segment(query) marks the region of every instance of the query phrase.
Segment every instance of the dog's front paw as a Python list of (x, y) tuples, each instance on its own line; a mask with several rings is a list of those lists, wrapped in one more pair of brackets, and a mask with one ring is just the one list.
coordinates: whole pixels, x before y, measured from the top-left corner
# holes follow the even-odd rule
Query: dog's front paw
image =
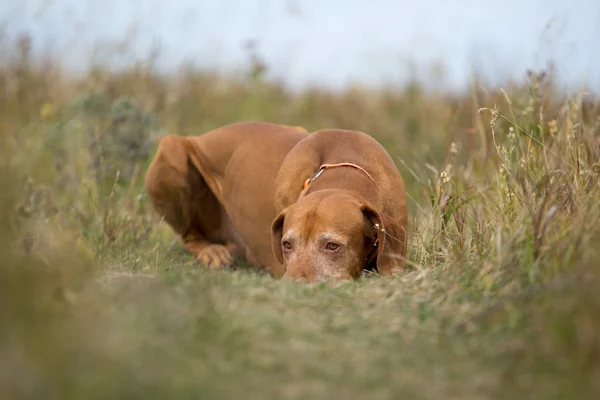
[(202, 264), (214, 269), (228, 267), (232, 265), (234, 261), (234, 258), (229, 250), (226, 246), (218, 244), (210, 244), (201, 249), (196, 255), (197, 260)]

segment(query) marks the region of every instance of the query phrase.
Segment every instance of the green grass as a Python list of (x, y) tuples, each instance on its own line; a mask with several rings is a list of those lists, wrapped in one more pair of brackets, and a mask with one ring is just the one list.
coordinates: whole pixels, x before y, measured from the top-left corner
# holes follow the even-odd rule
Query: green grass
[[(0, 95), (0, 331), (0, 399), (187, 398), (367, 398), (380, 399), (403, 398), (597, 398), (600, 393), (600, 211), (599, 168), (600, 104), (576, 93), (560, 94), (549, 81), (532, 73), (528, 86), (506, 85), (505, 93), (476, 87), (465, 97), (425, 93), (416, 85), (401, 91), (372, 92), (358, 88), (335, 94), (311, 89), (296, 95), (256, 77), (235, 81), (191, 72), (179, 80), (138, 69), (117, 76), (95, 70), (85, 79), (74, 81), (49, 68), (38, 70), (18, 59), (3, 68)], [(409, 256), (410, 272), (392, 277), (369, 276), (335, 285), (275, 281), (241, 262), (236, 270), (212, 271), (194, 262), (167, 227), (155, 215), (142, 188), (142, 177), (159, 137), (168, 132), (196, 134), (226, 123), (252, 118), (314, 128), (331, 127), (360, 129), (374, 135), (388, 148), (405, 177), (411, 204)]]

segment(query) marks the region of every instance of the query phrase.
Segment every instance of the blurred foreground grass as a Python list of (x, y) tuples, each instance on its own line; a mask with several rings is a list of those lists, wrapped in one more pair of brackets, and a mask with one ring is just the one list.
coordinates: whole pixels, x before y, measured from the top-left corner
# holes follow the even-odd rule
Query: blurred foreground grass
[[(308, 89), (296, 95), (256, 77), (234, 80), (186, 70), (174, 77), (161, 77), (146, 67), (113, 75), (98, 69), (81, 79), (69, 79), (50, 64), (35, 69), (23, 52), (0, 69), (0, 399), (187, 398), (596, 398), (600, 393), (600, 191), (597, 186), (600, 170), (600, 101), (578, 93), (561, 94), (543, 74), (530, 73), (528, 86), (507, 85), (504, 91), (488, 91), (476, 84), (468, 95), (455, 96), (426, 93), (418, 86), (375, 92), (356, 87), (340, 94)], [(315, 129), (333, 127), (356, 129), (372, 134), (390, 150), (406, 180), (411, 202), (410, 273), (388, 278), (368, 276), (335, 287), (272, 281), (269, 277), (243, 267), (235, 271), (209, 271), (193, 262), (167, 227), (153, 214), (140, 182), (158, 138), (167, 133), (196, 134), (238, 120), (265, 120)]]

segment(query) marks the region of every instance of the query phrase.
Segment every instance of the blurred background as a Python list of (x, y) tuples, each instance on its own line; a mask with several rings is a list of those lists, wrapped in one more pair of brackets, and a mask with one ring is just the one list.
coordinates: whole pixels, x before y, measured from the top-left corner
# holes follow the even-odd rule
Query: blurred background
[(600, 53), (597, 48), (600, 35), (600, 3), (593, 0), (540, 0), (489, 2), (473, 0), (443, 1), (374, 0), (369, 2), (336, 0), (320, 1), (294, 0), (213, 0), (132, 1), (104, 0), (101, 7), (96, 0), (4, 0), (0, 6), (1, 25), (5, 40), (11, 41), (23, 34), (30, 34), (33, 58), (53, 57), (71, 71), (80, 73), (91, 66), (122, 68), (137, 63), (153, 62), (160, 72), (174, 72), (185, 63), (202, 69), (237, 75), (258, 58), (265, 69), (265, 76), (297, 89), (310, 84), (339, 89), (354, 83), (370, 86), (403, 85), (416, 79), (429, 87), (462, 90), (468, 87), (470, 75), (475, 73), (488, 82), (499, 85), (509, 79), (523, 81), (526, 68), (542, 69), (554, 64), (560, 82), (571, 88), (586, 84), (596, 89), (600, 86)]

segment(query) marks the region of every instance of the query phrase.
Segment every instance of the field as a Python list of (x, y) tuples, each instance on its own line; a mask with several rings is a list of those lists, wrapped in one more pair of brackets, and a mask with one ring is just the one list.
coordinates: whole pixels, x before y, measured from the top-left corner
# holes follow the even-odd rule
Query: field
[[(253, 398), (266, 399), (335, 398), (406, 399), (598, 398), (600, 394), (600, 188), (600, 101), (583, 92), (564, 93), (556, 88), (552, 74), (529, 71), (526, 85), (507, 83), (500, 90), (488, 88), (474, 80), (470, 93), (453, 95), (428, 92), (418, 85), (375, 91), (356, 86), (341, 93), (310, 89), (290, 94), (282, 85), (264, 80), (259, 69), (235, 78), (183, 69), (177, 76), (159, 76), (149, 65), (114, 74), (99, 68), (80, 78), (70, 77), (51, 61), (39, 67), (30, 63), (26, 44), (22, 43), (0, 69), (0, 399), (208, 398), (212, 399)], [(143, 175), (159, 138), (170, 132), (191, 136), (239, 120), (263, 120), (315, 129), (334, 127), (362, 130), (376, 137), (390, 151), (406, 181), (410, 206), (409, 272), (392, 277), (366, 276), (340, 285), (276, 282), (241, 262), (235, 270), (212, 271), (194, 262), (164, 223), (153, 213), (143, 188)]]

